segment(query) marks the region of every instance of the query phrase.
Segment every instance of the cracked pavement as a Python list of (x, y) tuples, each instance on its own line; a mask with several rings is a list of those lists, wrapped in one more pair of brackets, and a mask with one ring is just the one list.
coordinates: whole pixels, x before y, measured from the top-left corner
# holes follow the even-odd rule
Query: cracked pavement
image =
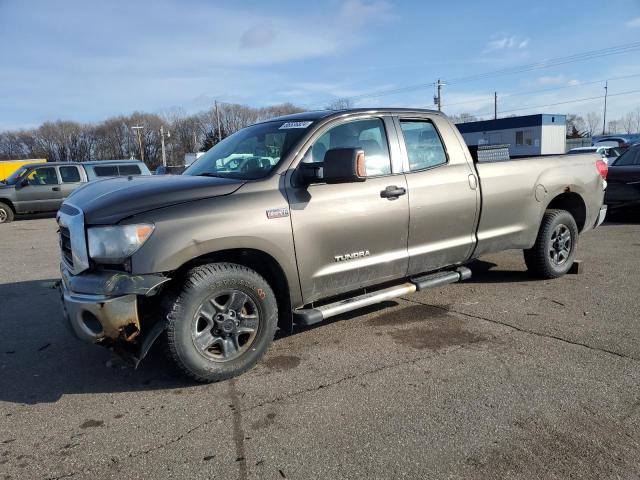
[(640, 478), (640, 294), (640, 224), (608, 224), (581, 237), (578, 258), (583, 261), (584, 272), (552, 281), (533, 280), (525, 273), (520, 251), (486, 256), (473, 263), (474, 279), (361, 310), (276, 340), (264, 360), (251, 371), (231, 381), (206, 386), (190, 384), (169, 371), (160, 351), (154, 351), (137, 371), (110, 361), (110, 352), (75, 340), (63, 326), (53, 282), (57, 279), (57, 243), (53, 218), (36, 218), (0, 226), (4, 262), (0, 274), (0, 479), (125, 478), (480, 478)]

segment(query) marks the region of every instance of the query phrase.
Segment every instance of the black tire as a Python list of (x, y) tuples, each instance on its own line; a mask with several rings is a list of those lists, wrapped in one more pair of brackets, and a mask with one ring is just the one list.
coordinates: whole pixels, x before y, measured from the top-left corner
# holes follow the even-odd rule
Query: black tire
[(9, 223), (13, 221), (14, 219), (14, 215), (13, 211), (9, 205), (3, 202), (0, 202), (0, 224), (5, 223)]
[[(169, 357), (182, 373), (199, 382), (214, 382), (234, 377), (253, 367), (265, 353), (276, 332), (278, 315), (276, 298), (268, 283), (258, 273), (241, 265), (229, 263), (215, 263), (197, 267), (190, 271), (182, 288), (170, 309), (167, 318), (167, 346)], [(248, 329), (249, 323), (255, 323), (254, 333), (238, 332)], [(239, 310), (229, 304), (243, 302)], [(216, 340), (208, 347), (204, 347), (210, 338)], [(220, 299), (227, 297), (229, 301), (223, 306)], [(201, 346), (199, 338), (205, 338)]]
[[(573, 264), (576, 253), (579, 231), (574, 218), (568, 211), (551, 209), (546, 211), (543, 217), (534, 247), (523, 251), (525, 262), (529, 272), (538, 277), (548, 279), (560, 277), (567, 273)], [(569, 243), (563, 240), (568, 237)]]

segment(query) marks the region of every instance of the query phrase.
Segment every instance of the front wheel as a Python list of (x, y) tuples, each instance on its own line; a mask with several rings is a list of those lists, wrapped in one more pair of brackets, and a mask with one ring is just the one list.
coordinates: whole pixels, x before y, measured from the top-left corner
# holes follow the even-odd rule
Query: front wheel
[(10, 206), (3, 202), (0, 202), (0, 224), (4, 223), (8, 223), (12, 221), (13, 221), (14, 217), (13, 211)]
[(167, 344), (170, 357), (175, 365), (186, 375), (200, 382), (212, 382), (234, 377), (251, 368), (265, 353), (273, 338), (277, 327), (277, 304), (273, 291), (265, 280), (256, 272), (240, 265), (228, 263), (215, 263), (198, 267), (189, 272), (187, 279), (168, 315)]
[(559, 277), (567, 273), (573, 264), (575, 257), (579, 232), (574, 217), (566, 210), (547, 210), (543, 217), (536, 241), (533, 247), (524, 251), (524, 259), (529, 271), (539, 277), (549, 279)]

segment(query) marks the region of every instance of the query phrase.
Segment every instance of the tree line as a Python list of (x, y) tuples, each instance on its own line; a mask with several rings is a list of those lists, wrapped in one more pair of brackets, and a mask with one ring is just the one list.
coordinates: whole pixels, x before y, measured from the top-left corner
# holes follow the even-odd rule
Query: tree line
[(240, 104), (222, 103), (216, 107), (194, 114), (187, 114), (178, 108), (161, 114), (139, 112), (110, 118), (98, 123), (82, 123), (65, 120), (46, 122), (34, 129), (0, 132), (0, 160), (32, 158), (43, 158), (49, 161), (78, 161), (141, 158), (152, 169), (162, 164), (161, 143), (163, 130), (167, 165), (183, 165), (185, 153), (209, 150), (219, 139), (223, 138), (250, 124), (273, 117), (304, 111), (300, 107), (287, 103), (268, 107), (256, 108)]

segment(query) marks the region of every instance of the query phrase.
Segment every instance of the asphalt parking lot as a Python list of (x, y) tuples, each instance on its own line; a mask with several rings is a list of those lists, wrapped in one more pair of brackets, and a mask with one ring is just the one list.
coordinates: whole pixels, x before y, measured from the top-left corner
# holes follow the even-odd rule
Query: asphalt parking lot
[(0, 280), (0, 479), (44, 478), (292, 478), (640, 478), (640, 224), (607, 224), (581, 238), (579, 255), (585, 271), (550, 282), (528, 278), (519, 251), (487, 256), (474, 263), (472, 281), (424, 292), (277, 339), (266, 357), (254, 370), (234, 380), (206, 386), (190, 384), (171, 374), (157, 351), (136, 371), (112, 362), (108, 351), (76, 341), (63, 327), (55, 288), (58, 259), (55, 220), (41, 217), (0, 226), (1, 257)]

